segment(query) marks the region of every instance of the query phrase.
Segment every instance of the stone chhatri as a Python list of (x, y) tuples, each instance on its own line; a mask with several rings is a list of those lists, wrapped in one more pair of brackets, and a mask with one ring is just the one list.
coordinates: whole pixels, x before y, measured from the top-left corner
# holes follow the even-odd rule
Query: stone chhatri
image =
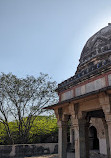
[[(89, 158), (91, 155), (88, 149), (99, 149), (100, 154), (105, 154), (109, 158), (111, 158), (111, 24), (109, 23), (106, 27), (102, 29), (92, 36), (86, 43), (82, 51), (77, 69), (76, 74), (58, 85), (57, 91), (59, 96), (59, 103), (46, 108), (49, 109), (53, 109), (55, 112), (57, 118), (59, 131), (58, 137), (58, 141), (59, 149), (58, 147), (59, 158), (67, 158), (67, 151), (75, 151), (75, 158)], [(68, 135), (67, 128), (70, 133), (70, 140), (69, 147), (67, 141), (67, 133)]]

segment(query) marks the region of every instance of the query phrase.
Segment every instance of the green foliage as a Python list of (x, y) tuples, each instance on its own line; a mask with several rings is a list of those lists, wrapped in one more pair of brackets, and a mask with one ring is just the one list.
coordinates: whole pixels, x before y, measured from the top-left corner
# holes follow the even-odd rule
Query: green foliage
[[(38, 116), (36, 117), (29, 133), (28, 141), (25, 143), (35, 143), (52, 142), (57, 142), (58, 132), (57, 124), (57, 120), (54, 115), (49, 115), (51, 116)], [(18, 132), (19, 132), (17, 127), (17, 123), (15, 122), (10, 122), (9, 125), (15, 144), (18, 144), (19, 142)], [(4, 129), (4, 126), (1, 122), (0, 125), (0, 144), (10, 144), (10, 140), (7, 135), (7, 134)], [(26, 121), (27, 118), (23, 119)]]
[(57, 142), (57, 136), (58, 132), (57, 132), (58, 130), (57, 125), (57, 121), (55, 117), (53, 116), (55, 115), (52, 115), (48, 116), (38, 116), (35, 120), (30, 132), (30, 140), (34, 140), (32, 141), (36, 140), (38, 142), (48, 142), (46, 141), (51, 142), (49, 141), (53, 142)]

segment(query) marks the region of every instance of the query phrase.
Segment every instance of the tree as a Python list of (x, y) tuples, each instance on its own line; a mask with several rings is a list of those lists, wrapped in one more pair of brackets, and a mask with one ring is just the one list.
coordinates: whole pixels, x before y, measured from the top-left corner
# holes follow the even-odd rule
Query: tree
[(10, 139), (13, 144), (14, 142), (9, 125), (9, 120), (13, 119), (16, 123), (17, 124), (18, 138), (19, 142), (17, 143), (27, 143), (29, 135), (30, 130), (36, 117), (36, 116), (40, 115), (45, 110), (42, 108), (56, 102), (57, 100), (57, 95), (55, 91), (56, 87), (56, 82), (51, 81), (51, 78), (46, 74), (40, 73), (40, 76), (36, 78), (32, 76), (28, 76), (25, 78), (18, 78), (14, 75), (10, 73), (6, 74), (2, 73), (0, 77), (0, 121), (4, 124), (6, 132)]

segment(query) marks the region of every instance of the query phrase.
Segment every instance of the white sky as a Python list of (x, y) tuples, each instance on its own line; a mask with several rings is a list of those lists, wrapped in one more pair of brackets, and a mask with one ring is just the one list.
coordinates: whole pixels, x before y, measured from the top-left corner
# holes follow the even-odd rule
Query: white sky
[(24, 77), (27, 75), (34, 75), (35, 77), (40, 73), (38, 72), (48, 73), (53, 79), (59, 83), (64, 80), (74, 75), (78, 64), (80, 55), (83, 47), (87, 40), (91, 36), (103, 27), (107, 26), (111, 21), (111, 0), (48, 0), (0, 0), (0, 72), (8, 73), (11, 72), (19, 77)]

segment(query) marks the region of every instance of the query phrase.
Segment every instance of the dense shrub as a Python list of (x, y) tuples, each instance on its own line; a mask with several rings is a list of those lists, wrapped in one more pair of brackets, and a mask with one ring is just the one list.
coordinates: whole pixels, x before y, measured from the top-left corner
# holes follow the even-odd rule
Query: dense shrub
[[(31, 128), (28, 140), (26, 143), (38, 143), (57, 142), (58, 140), (58, 135), (57, 120), (54, 115), (49, 115), (51, 116), (37, 116), (35, 120), (34, 121), (32, 128)], [(4, 129), (4, 125), (2, 124), (0, 124), (0, 144), (2, 145), (6, 145), (10, 144), (10, 140), (7, 135), (7, 134)], [(20, 144), (18, 136), (18, 130), (16, 122), (10, 122), (9, 125), (11, 130), (12, 136), (14, 140), (14, 144)]]

